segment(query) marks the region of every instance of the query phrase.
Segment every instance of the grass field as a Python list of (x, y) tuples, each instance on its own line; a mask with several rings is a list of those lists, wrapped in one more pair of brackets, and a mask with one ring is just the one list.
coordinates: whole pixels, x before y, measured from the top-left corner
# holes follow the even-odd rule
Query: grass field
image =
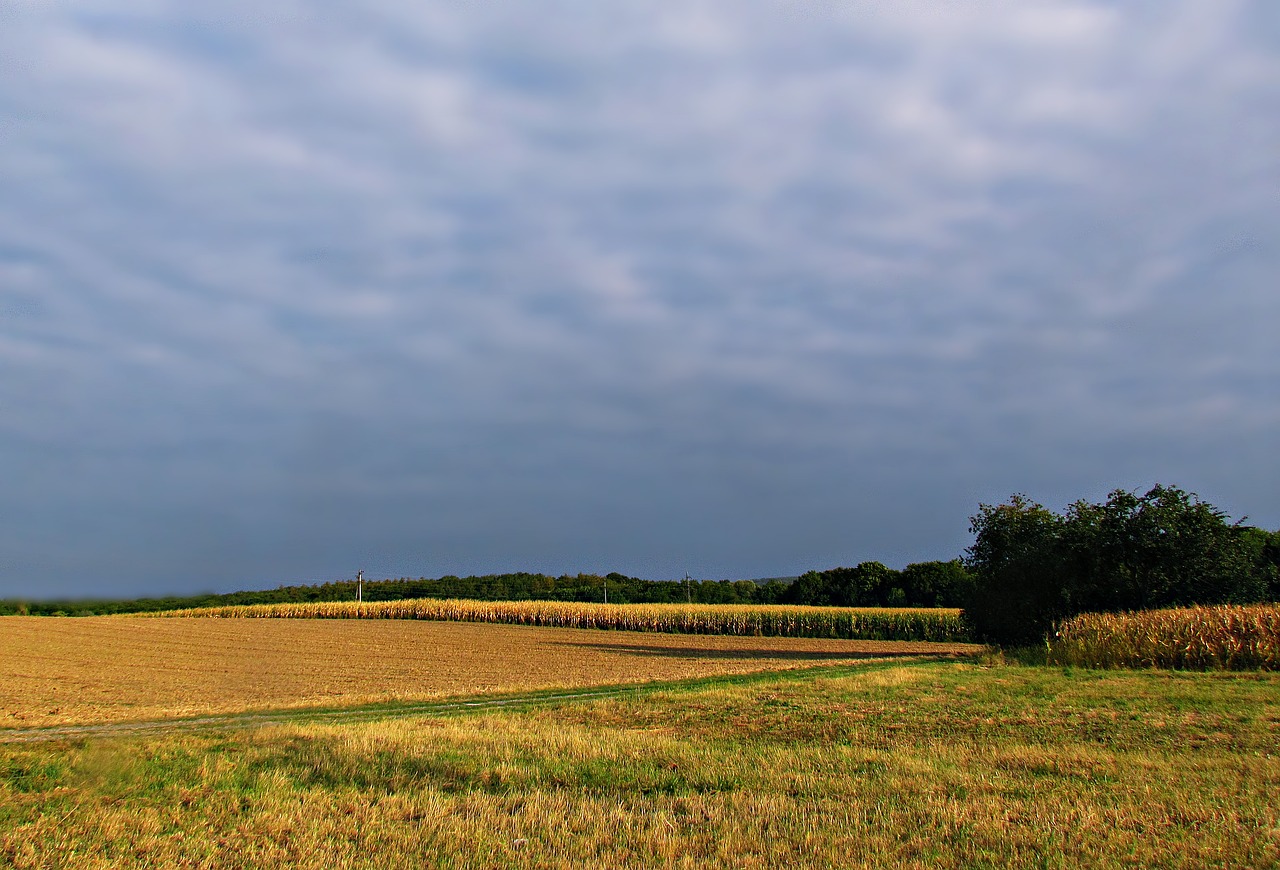
[(1, 617), (0, 622), (0, 730), (57, 724), (99, 722), (308, 706), (334, 706), (468, 694), (673, 679), (786, 668), (889, 654), (973, 652), (977, 647), (953, 644), (889, 644), (855, 641), (646, 634), (405, 620), (143, 619), (131, 617)]
[(654, 691), (630, 698), (459, 716), (277, 726), (248, 731), (170, 733), (145, 739), (71, 740), (32, 746), (0, 746), (0, 865), (18, 867), (471, 867), (475, 866), (744, 867), (1280, 867), (1280, 675), (1101, 671), (918, 662), (747, 677)]

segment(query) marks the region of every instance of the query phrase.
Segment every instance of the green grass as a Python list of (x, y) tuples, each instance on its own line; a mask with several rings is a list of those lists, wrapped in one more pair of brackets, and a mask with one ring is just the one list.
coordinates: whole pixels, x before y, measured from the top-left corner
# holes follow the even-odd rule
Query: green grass
[(410, 867), (431, 866), (870, 866), (961, 867), (1280, 866), (1280, 674), (1132, 672), (931, 662), (881, 665), (700, 682), (608, 699), (434, 717), (390, 717), (339, 723), (304, 722), (240, 731), (210, 731), (0, 747), (0, 866)]

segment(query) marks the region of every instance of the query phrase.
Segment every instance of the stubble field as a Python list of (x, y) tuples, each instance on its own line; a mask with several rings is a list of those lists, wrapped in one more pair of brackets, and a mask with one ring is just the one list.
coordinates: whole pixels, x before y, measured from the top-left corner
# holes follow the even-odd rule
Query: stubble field
[(1280, 674), (1170, 674), (915, 661), (723, 678), (707, 683), (654, 687), (622, 697), (440, 716), (391, 716), (365, 721), (283, 723), (254, 729), (176, 730), (140, 736), (78, 737), (34, 744), (0, 744), (0, 867), (33, 868), (191, 867), (212, 868), (628, 867), (746, 868), (823, 867), (947, 868), (1280, 867)]
[(342, 706), (476, 694), (670, 680), (850, 662), (883, 656), (977, 652), (974, 645), (779, 638), (696, 636), (404, 620), (179, 619), (0, 617), (0, 731), (55, 725), (110, 722), (299, 707)]

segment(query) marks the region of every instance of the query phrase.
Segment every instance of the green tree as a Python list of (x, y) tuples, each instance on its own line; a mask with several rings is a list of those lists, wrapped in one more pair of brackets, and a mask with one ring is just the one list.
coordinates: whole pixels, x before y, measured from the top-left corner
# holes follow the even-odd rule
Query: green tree
[(905, 601), (905, 594), (899, 587), (899, 573), (877, 561), (860, 562), (856, 567), (837, 567), (820, 572), (810, 571), (796, 580), (788, 589), (784, 599), (786, 603), (825, 606), (853, 606), (857, 607), (886, 606), (892, 601)]
[(1114, 490), (1103, 505), (1078, 502), (1070, 507), (1066, 518), (1065, 542), (1072, 575), (1070, 594), (1073, 611), (1138, 610), (1169, 606), (1256, 601), (1266, 596), (1266, 580), (1255, 575), (1255, 559), (1245, 527), (1230, 523), (1226, 514), (1177, 487), (1157, 485), (1140, 497), (1124, 490)]
[(828, 572), (820, 573), (812, 570), (803, 574), (787, 587), (783, 596), (783, 603), (805, 605), (829, 606), (834, 603), (831, 599), (831, 589), (827, 578), (823, 575)]
[(776, 579), (771, 579), (755, 591), (755, 602), (762, 604), (779, 604), (788, 600), (787, 596), (791, 586)]
[(1063, 519), (1022, 494), (1014, 494), (1008, 503), (995, 506), (983, 504), (971, 519), (971, 531), (975, 536), (974, 544), (966, 550), (966, 567), (974, 574), (974, 585), (965, 609), (966, 617), (979, 637), (1001, 643), (1027, 643), (1036, 641), (1055, 621), (1068, 613), (1062, 555)]
[(966, 565), (974, 574), (974, 589), (964, 610), (979, 635), (1001, 643), (1035, 642), (1058, 620), (1078, 612), (1130, 610), (1197, 604), (1256, 601), (1268, 597), (1270, 580), (1262, 555), (1267, 544), (1211, 505), (1176, 487), (1157, 485), (1141, 496), (1115, 489), (1104, 503), (1075, 502), (1062, 517), (1017, 494), (1000, 506), (981, 505), (970, 526), (976, 540), (967, 552)]
[(948, 561), (934, 561), (908, 564), (900, 573), (902, 586), (909, 606), (926, 607), (963, 607), (970, 596), (974, 579), (958, 558)]
[(1258, 584), (1266, 589), (1265, 598), (1270, 601), (1280, 602), (1280, 531), (1272, 532), (1260, 528), (1241, 526), (1241, 534), (1254, 566), (1254, 572)]

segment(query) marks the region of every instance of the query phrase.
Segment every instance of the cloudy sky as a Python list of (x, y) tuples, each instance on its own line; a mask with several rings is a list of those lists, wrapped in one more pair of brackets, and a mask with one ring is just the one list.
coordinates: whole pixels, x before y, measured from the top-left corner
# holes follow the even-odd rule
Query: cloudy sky
[(542, 0), (251, 2), (0, 0), (0, 596), (125, 595), (256, 588), (345, 577), (616, 570), (647, 578), (777, 576), (876, 558), (892, 566), (961, 554), (976, 507), (1022, 491), (1052, 508), (1162, 482), (1192, 490), (1238, 519), (1280, 528), (1280, 5), (1269, 2), (836, 2), (832, 0)]

